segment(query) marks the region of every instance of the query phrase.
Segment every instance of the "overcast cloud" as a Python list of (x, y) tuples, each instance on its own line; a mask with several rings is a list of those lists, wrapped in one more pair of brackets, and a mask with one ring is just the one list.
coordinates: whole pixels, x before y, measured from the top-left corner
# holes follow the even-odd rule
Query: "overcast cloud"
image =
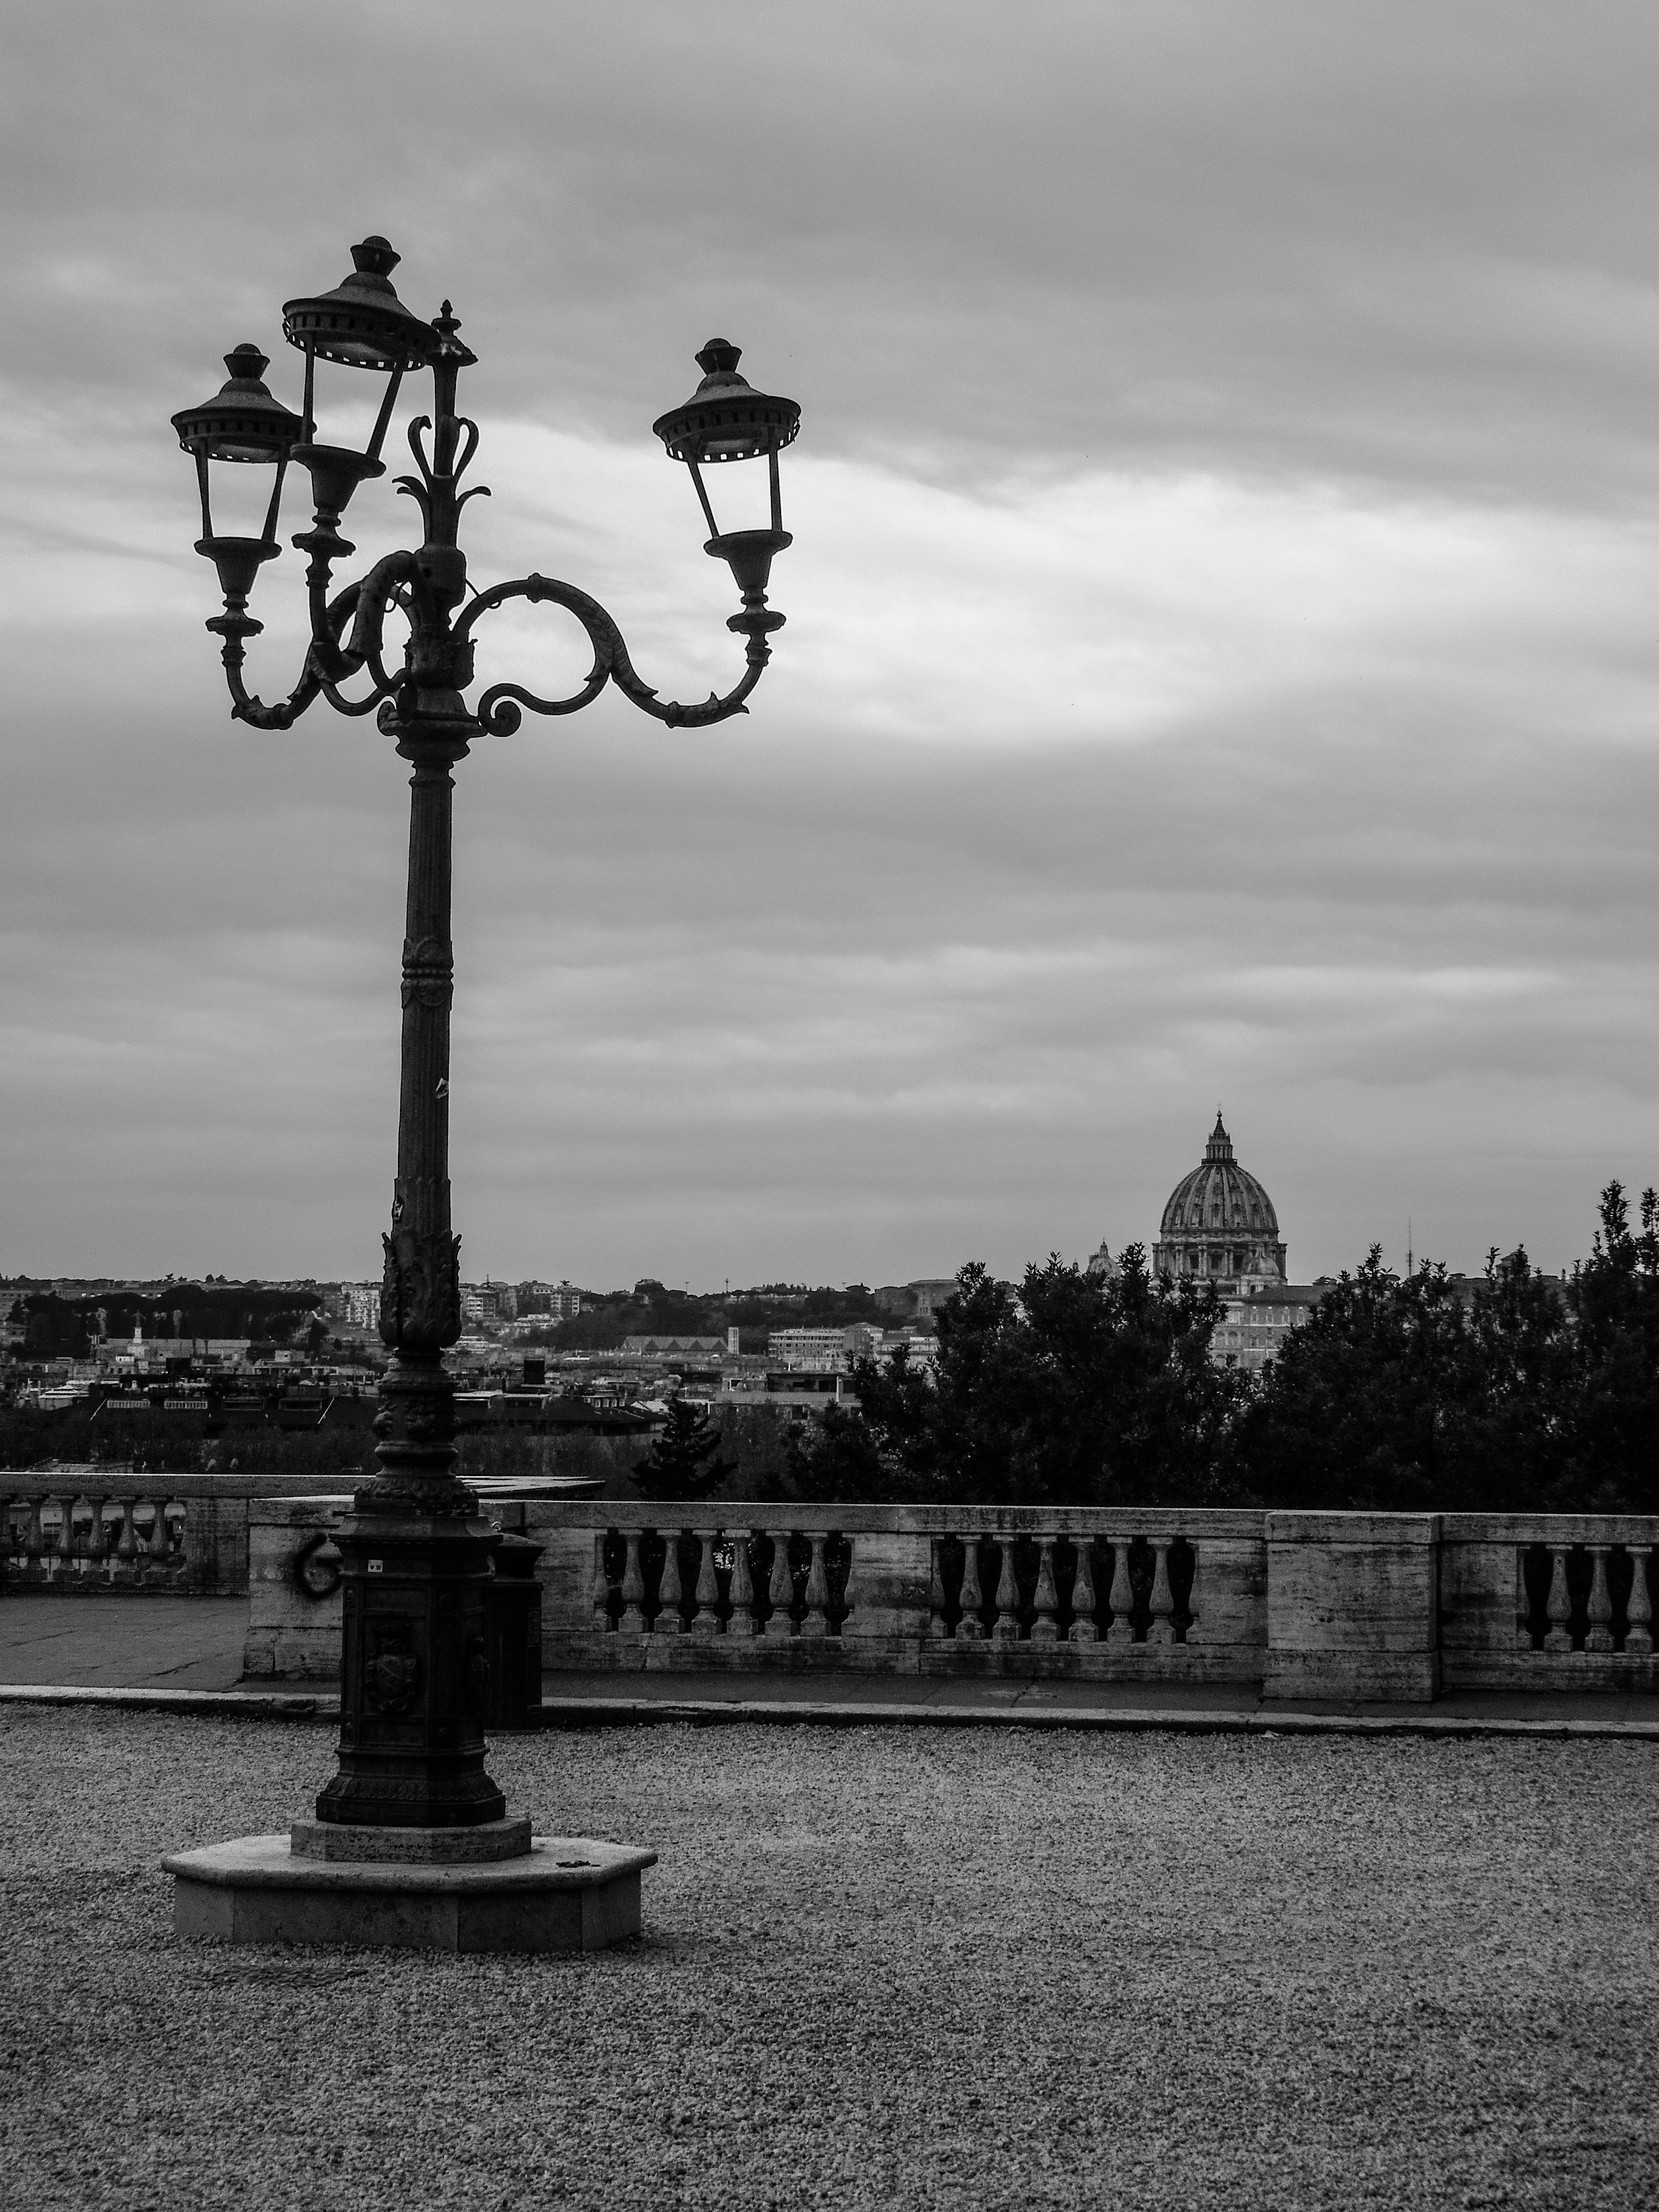
[[(1556, 1267), (1584, 1249), (1598, 1186), (1657, 1178), (1654, 823), (1659, 793), (1659, 372), (1654, 13), (1644, 7), (817, 3), (167, 5), (58, 0), (0, 32), (4, 297), (0, 637), (6, 678), (0, 889), (0, 1270), (374, 1273), (392, 1170), (405, 786), (387, 741), (320, 706), (283, 737), (232, 726), (206, 618), (217, 604), (169, 413), (214, 389), (227, 347), (255, 338), (297, 399), (280, 301), (337, 282), (366, 232), (393, 240), (404, 298), (426, 314), (448, 293), (482, 361), (463, 390), (483, 430), (466, 541), (476, 581), (539, 567), (595, 591), (619, 619), (646, 680), (690, 697), (734, 676), (730, 584), (648, 422), (696, 382), (691, 352), (717, 329), (804, 409), (773, 595), (790, 617), (749, 719), (668, 733), (618, 700), (480, 745), (458, 774), (455, 1196), (466, 1274), (888, 1280), (1146, 1237), (1222, 1102), (1243, 1160), (1267, 1182), (1299, 1279), (1406, 1241), (1462, 1266), (1520, 1240)], [(301, 559), (289, 551), (261, 580), (252, 680), (271, 696), (298, 669)], [(498, 615), (483, 673), (539, 683), (586, 662), (556, 613)], [(350, 509), (361, 560), (404, 541), (413, 512), (383, 482)], [(362, 398), (340, 370), (319, 383), (331, 434)]]

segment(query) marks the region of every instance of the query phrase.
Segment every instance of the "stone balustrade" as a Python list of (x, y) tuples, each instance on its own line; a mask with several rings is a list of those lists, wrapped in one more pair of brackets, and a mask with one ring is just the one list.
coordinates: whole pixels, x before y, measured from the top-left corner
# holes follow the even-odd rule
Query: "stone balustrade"
[(88, 1465), (28, 1472), (0, 1470), (0, 1596), (129, 1594), (241, 1595), (248, 1589), (248, 1515), (253, 1500), (307, 1486), (289, 1477), (162, 1473), (137, 1474), (119, 1468)]
[(1446, 1515), (1442, 1517), (1440, 1560), (1443, 1674), (1448, 1686), (1497, 1687), (1521, 1683), (1545, 1689), (1589, 1686), (1632, 1689), (1658, 1688), (1653, 1634), (1659, 1518), (1646, 1516)]
[[(1461, 1689), (1659, 1691), (1653, 1631), (1659, 1516), (1319, 1513), (1188, 1509), (1030, 1510), (846, 1504), (779, 1507), (730, 1500), (676, 1507), (574, 1498), (534, 1484), (490, 1486), (485, 1511), (538, 1543), (544, 1665), (556, 1669), (840, 1670), (1257, 1686), (1267, 1698), (1417, 1700)], [(275, 1478), (119, 1475), (79, 1468), (0, 1479), (0, 1591), (248, 1593), (250, 1674), (323, 1678), (338, 1672), (339, 1593), (330, 1530), (349, 1493), (304, 1496)]]
[[(241, 1597), (250, 1592), (250, 1516), (270, 1501), (314, 1499), (320, 1487), (315, 1476), (181, 1472), (140, 1474), (90, 1463), (27, 1471), (0, 1470), (0, 1598), (40, 1594), (98, 1595), (114, 1592)], [(489, 1496), (579, 1496), (599, 1486), (589, 1479), (553, 1476), (515, 1483), (495, 1479), (481, 1486)], [(361, 1478), (356, 1469), (343, 1469), (337, 1486), (343, 1498)]]
[(1259, 1678), (1266, 1591), (1261, 1515), (1219, 1511), (1070, 1511), (853, 1506), (777, 1509), (738, 1504), (719, 1510), (613, 1504), (548, 1510), (532, 1503), (526, 1526), (544, 1545), (544, 1655), (549, 1667), (839, 1668), (939, 1674), (1002, 1672), (1200, 1682)]
[(54, 1591), (131, 1589), (178, 1592), (189, 1588), (191, 1564), (187, 1506), (162, 1486), (100, 1486), (88, 1493), (65, 1490), (8, 1498), (0, 1491), (0, 1574), (8, 1592), (32, 1589)]
[(1653, 1644), (1653, 1577), (1659, 1518), (1123, 1510), (1063, 1511), (861, 1506), (668, 1510), (597, 1504), (526, 1509), (526, 1528), (544, 1544), (544, 1663), (563, 1668), (835, 1668), (1147, 1682), (1258, 1684), (1270, 1700), (1427, 1701), (1449, 1689), (1659, 1691)]

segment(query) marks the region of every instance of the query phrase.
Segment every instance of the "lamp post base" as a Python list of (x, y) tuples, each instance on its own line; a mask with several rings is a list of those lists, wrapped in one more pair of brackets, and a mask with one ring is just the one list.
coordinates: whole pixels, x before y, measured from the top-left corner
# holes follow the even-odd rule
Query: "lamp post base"
[(535, 1836), (527, 1850), (511, 1858), (471, 1863), (420, 1863), (405, 1861), (312, 1858), (295, 1850), (288, 1834), (248, 1837), (167, 1856), (162, 1865), (175, 1880), (174, 1926), (180, 1937), (234, 1942), (348, 1945), (469, 1953), (589, 1951), (608, 1946), (640, 1932), (640, 1875), (656, 1862), (655, 1851), (591, 1839)]

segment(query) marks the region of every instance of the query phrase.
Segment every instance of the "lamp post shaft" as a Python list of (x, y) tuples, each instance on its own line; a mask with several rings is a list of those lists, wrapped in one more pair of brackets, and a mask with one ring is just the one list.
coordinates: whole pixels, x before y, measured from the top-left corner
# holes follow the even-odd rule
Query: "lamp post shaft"
[(413, 763), (405, 938), (402, 975), (402, 1072), (398, 1170), (382, 1291), (380, 1332), (392, 1355), (380, 1390), (376, 1480), (357, 1493), (337, 1539), (343, 1563), (342, 1723), (338, 1771), (317, 1800), (317, 1816), (325, 1822), (387, 1827), (471, 1826), (505, 1817), (505, 1801), (485, 1771), (483, 1723), (489, 1690), (483, 1609), (498, 1532), (481, 1517), (476, 1495), (455, 1476), (453, 1383), (442, 1356), (460, 1334), (458, 1243), (451, 1230), (447, 1154), (449, 1027), (453, 974), (450, 933), (453, 765), (466, 748), (451, 732), (406, 730), (399, 748)]
[[(451, 938), (452, 766), (460, 750), (452, 742), (405, 738), (400, 747), (412, 761), (406, 919), (402, 967), (401, 1082), (397, 1170), (390, 1234), (386, 1235), (380, 1321), (381, 1337), (394, 1352), (440, 1353), (458, 1340), (460, 1327), (458, 1243), (452, 1233), (448, 1170), (448, 1085), (453, 958)], [(441, 1479), (450, 1468), (433, 1463), (432, 1475)]]

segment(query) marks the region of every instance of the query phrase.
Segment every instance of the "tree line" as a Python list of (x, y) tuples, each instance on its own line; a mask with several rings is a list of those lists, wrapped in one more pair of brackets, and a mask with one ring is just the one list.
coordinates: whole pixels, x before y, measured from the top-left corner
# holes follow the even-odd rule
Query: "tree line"
[(1659, 1195), (1644, 1193), (1635, 1228), (1623, 1188), (1614, 1182), (1602, 1193), (1592, 1252), (1565, 1281), (1535, 1270), (1524, 1249), (1492, 1255), (1470, 1299), (1431, 1263), (1403, 1276), (1384, 1266), (1379, 1247), (1337, 1281), (1259, 1376), (1215, 1366), (1208, 1355), (1222, 1307), (1213, 1286), (1152, 1273), (1143, 1246), (1127, 1247), (1115, 1277), (1092, 1276), (1056, 1257), (1028, 1268), (1017, 1296), (978, 1265), (965, 1267), (938, 1319), (938, 1367), (929, 1381), (899, 1358), (857, 1368), (858, 1411), (835, 1409), (792, 1441), (781, 1487), (804, 1500), (872, 1498), (1038, 1505), (1245, 1505), (1387, 1510), (1659, 1511)]

